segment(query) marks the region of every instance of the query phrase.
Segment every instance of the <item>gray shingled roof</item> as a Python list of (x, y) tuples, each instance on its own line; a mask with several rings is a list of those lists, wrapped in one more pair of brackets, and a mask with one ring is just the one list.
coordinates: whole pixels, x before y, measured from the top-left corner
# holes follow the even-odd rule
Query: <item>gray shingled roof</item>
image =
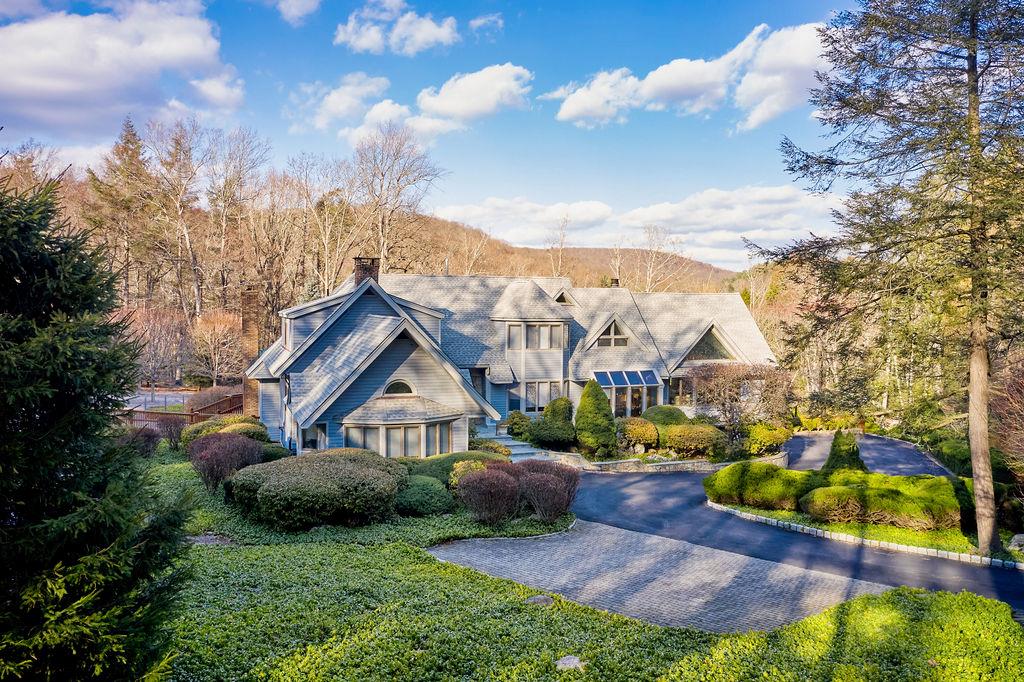
[(292, 410), (297, 422), (302, 423), (316, 412), (326, 399), (345, 382), (356, 368), (363, 363), (405, 320), (393, 316), (365, 315), (349, 334), (332, 344), (329, 350), (316, 358), (301, 372), (291, 372), (291, 394), (299, 400)]
[(565, 306), (554, 301), (551, 295), (546, 292), (531, 280), (518, 280), (511, 282), (505, 287), (491, 311), (490, 318), (496, 320), (568, 320), (572, 317), (567, 311)]
[(439, 420), (459, 417), (463, 414), (461, 410), (418, 396), (383, 396), (368, 401), (345, 416), (343, 421), (347, 423), (413, 423)]
[(282, 338), (279, 337), (271, 346), (266, 349), (252, 365), (247, 373), (250, 378), (261, 379), (266, 379), (275, 378), (269, 369), (286, 351), (284, 347)]

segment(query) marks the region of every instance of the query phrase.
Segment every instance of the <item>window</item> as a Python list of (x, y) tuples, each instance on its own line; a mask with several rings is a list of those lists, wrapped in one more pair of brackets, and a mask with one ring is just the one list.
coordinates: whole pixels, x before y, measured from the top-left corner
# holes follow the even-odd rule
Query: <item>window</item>
[[(525, 382), (519, 386), (521, 391), (525, 385), (526, 405), (522, 411), (529, 413), (534, 412), (542, 412), (545, 406), (551, 401), (569, 394), (568, 381), (542, 381), (538, 382)], [(509, 410), (519, 409), (518, 395), (514, 398), (510, 390)]]
[(526, 411), (528, 412), (537, 411), (537, 382), (528, 382), (526, 385)]
[(420, 426), (407, 426), (404, 430), (404, 444), (405, 448), (404, 452), (405, 456), (417, 457), (420, 456)]
[(565, 305), (572, 305), (573, 303), (571, 299), (567, 295), (564, 291), (558, 294), (555, 300), (559, 303)]
[(686, 407), (693, 407), (694, 403), (694, 385), (692, 379), (684, 377), (685, 378), (674, 378), (670, 380), (670, 385), (669, 402), (674, 405)]
[(310, 450), (323, 449), (327, 447), (326, 424), (316, 424), (308, 428), (302, 429), (302, 446), (303, 450)]
[(565, 326), (561, 324), (528, 324), (526, 327), (526, 348), (533, 350), (561, 349), (564, 345), (563, 340), (565, 332), (564, 331)]
[(386, 395), (402, 395), (413, 394), (413, 390), (409, 383), (399, 380), (391, 383), (384, 389), (383, 394)]
[(354, 448), (362, 448), (375, 451), (380, 451), (379, 432), (379, 427), (371, 427), (349, 426), (345, 428), (345, 447)]
[(451, 422), (438, 425), (439, 435), (439, 454), (444, 454), (450, 452), (451, 434), (452, 426)]
[(473, 387), (481, 396), (485, 396), (486, 388), (486, 368), (470, 368), (469, 371)]
[(710, 328), (691, 350), (685, 360), (729, 360), (734, 359), (732, 355)]
[(508, 350), (518, 350), (522, 348), (522, 326), (517, 324), (508, 326)]
[(426, 456), (431, 456), (439, 453), (437, 451), (438, 445), (437, 441), (438, 433), (438, 425), (434, 424), (426, 425)]
[(403, 455), (402, 447), (403, 445), (403, 427), (389, 427), (386, 429), (387, 441), (387, 457), (398, 457)]
[(630, 387), (630, 413), (634, 416), (640, 416), (643, 412), (643, 400), (644, 388), (637, 386)]
[(551, 327), (547, 325), (539, 325), (540, 339), (539, 349), (547, 349), (551, 348)]
[(509, 387), (508, 394), (508, 407), (509, 411), (522, 411), (521, 396), (521, 387), (517, 385)]
[(628, 345), (628, 338), (624, 333), (622, 329), (617, 322), (612, 322), (598, 338), (597, 345), (603, 347), (623, 347)]
[(614, 412), (614, 417), (623, 417), (627, 416), (627, 389), (621, 388), (615, 389)]
[(540, 327), (537, 325), (527, 325), (526, 348), (529, 349), (540, 349)]

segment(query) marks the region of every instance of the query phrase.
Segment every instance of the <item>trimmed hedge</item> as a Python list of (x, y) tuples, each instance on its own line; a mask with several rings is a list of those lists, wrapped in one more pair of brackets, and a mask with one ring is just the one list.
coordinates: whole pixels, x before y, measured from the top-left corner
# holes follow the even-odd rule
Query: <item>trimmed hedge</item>
[(287, 448), (277, 443), (265, 443), (262, 448), (262, 455), (261, 462), (269, 462), (278, 460), (291, 455), (291, 451)]
[(670, 405), (656, 405), (648, 408), (643, 412), (642, 417), (647, 420), (659, 426), (688, 424), (690, 421), (682, 411), (677, 407)]
[(436, 455), (424, 458), (405, 458), (393, 460), (402, 464), (407, 468), (410, 475), (416, 475), (429, 476), (438, 480), (447, 485), (454, 467), (457, 462), (470, 460), (483, 462), (492, 461), (507, 461), (507, 457), (492, 452), (474, 451), (466, 451)]
[(398, 513), (404, 516), (425, 516), (443, 513), (451, 511), (454, 505), (454, 499), (443, 483), (434, 478), (427, 476), (415, 475), (409, 477), (406, 486), (397, 493), (395, 500), (395, 508)]
[[(942, 510), (934, 500), (925, 505), (924, 501), (895, 488), (882, 487), (846, 486), (839, 485), (817, 488), (800, 499), (800, 508), (816, 520), (833, 523), (860, 523), (879, 524), (919, 530), (930, 530), (938, 528), (950, 528), (959, 526), (959, 507), (955, 504), (947, 510)], [(932, 511), (938, 511), (947, 523), (943, 524), (932, 516)]]
[(763, 462), (740, 462), (724, 468), (704, 478), (703, 485), (708, 498), (715, 502), (725, 504), (742, 504), (763, 509), (796, 510), (802, 497), (822, 483), (818, 472), (789, 470)]
[(231, 425), (238, 424), (249, 424), (258, 425), (262, 424), (257, 418), (246, 415), (237, 414), (214, 417), (201, 422), (184, 427), (181, 433), (181, 444), (183, 448), (187, 449), (191, 442), (204, 435), (218, 432)]
[(529, 431), (533, 420), (520, 411), (516, 410), (509, 413), (506, 423), (506, 429), (507, 435), (514, 439), (526, 441), (529, 437)]
[(618, 439), (621, 446), (628, 449), (634, 449), (639, 448), (640, 453), (657, 446), (659, 441), (659, 435), (657, 426), (649, 420), (638, 417), (629, 417), (616, 420), (617, 426)]
[(270, 443), (267, 427), (262, 424), (237, 423), (230, 424), (219, 430), (219, 433), (231, 433), (241, 435), (254, 440), (264, 443)]
[(725, 453), (728, 443), (728, 439), (725, 433), (716, 427), (704, 424), (682, 424), (658, 427), (659, 438), (658, 443), (661, 448), (669, 449), (681, 457), (690, 458), (704, 457), (711, 458), (720, 457)]
[(845, 469), (867, 471), (867, 467), (859, 455), (859, 447), (854, 434), (848, 432), (836, 431), (830, 449), (830, 454), (821, 470), (823, 474), (828, 474), (834, 471)]
[(785, 427), (777, 427), (767, 423), (756, 423), (747, 428), (744, 444), (744, 450), (752, 456), (757, 457), (779, 452), (784, 444), (792, 437), (792, 431)]

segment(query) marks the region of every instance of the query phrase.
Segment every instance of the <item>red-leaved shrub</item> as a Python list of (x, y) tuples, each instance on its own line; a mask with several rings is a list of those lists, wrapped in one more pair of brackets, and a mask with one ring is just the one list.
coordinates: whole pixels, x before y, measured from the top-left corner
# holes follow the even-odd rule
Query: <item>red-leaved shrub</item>
[(468, 473), (460, 480), (457, 490), (457, 494), (476, 520), (491, 525), (497, 525), (511, 518), (518, 508), (519, 494), (518, 483), (510, 474), (494, 469), (485, 469)]
[(168, 413), (157, 416), (157, 429), (162, 436), (168, 441), (168, 445), (173, 449), (177, 450), (181, 444), (181, 435), (186, 423), (184, 416)]
[(547, 524), (555, 521), (568, 511), (570, 503), (569, 492), (563, 480), (552, 474), (544, 473), (528, 473), (521, 479), (521, 491), (538, 517)]
[(198, 438), (189, 445), (189, 459), (209, 492), (214, 492), (222, 482), (244, 467), (259, 463), (262, 456), (262, 444), (247, 437), (235, 434), (214, 433)]
[(161, 437), (159, 432), (154, 428), (147, 426), (136, 428), (131, 428), (121, 436), (118, 440), (119, 445), (133, 448), (142, 456), (147, 458), (153, 455)]
[(560, 481), (564, 489), (566, 498), (566, 510), (570, 507), (574, 501), (577, 493), (580, 477), (579, 471), (573, 467), (555, 462), (540, 460), (526, 460), (517, 464), (528, 474), (545, 474), (554, 476)]

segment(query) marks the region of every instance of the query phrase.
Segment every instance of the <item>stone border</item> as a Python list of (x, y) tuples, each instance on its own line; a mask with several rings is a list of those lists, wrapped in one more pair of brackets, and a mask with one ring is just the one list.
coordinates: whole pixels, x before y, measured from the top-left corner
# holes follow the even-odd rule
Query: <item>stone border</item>
[(780, 520), (743, 511), (714, 502), (709, 499), (705, 502), (710, 508), (736, 516), (743, 519), (809, 535), (829, 540), (883, 549), (900, 553), (920, 555), (956, 561), (961, 563), (1024, 571), (1024, 562), (995, 559), (969, 554), (867, 539), (848, 534), (829, 531), (819, 528)]
[[(544, 454), (560, 463), (588, 471), (602, 473), (668, 473), (673, 472), (712, 473), (738, 462), (728, 462), (714, 463), (704, 459), (678, 460), (646, 463), (638, 458), (620, 460), (590, 461), (578, 454), (548, 451)], [(789, 454), (785, 450), (769, 456), (743, 461), (768, 463), (784, 468), (788, 468)]]

